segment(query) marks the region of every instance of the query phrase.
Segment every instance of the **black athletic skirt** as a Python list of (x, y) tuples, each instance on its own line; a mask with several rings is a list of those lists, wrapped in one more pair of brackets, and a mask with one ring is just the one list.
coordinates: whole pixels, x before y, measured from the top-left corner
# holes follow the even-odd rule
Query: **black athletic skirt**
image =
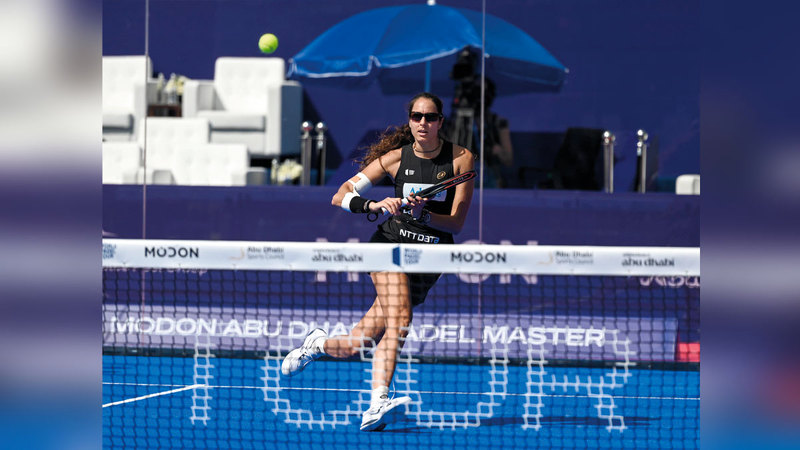
[[(444, 244), (454, 244), (453, 234), (422, 226), (417, 224), (405, 216), (394, 216), (377, 226), (377, 231), (370, 237), (370, 242), (387, 243)], [(441, 273), (408, 273), (411, 301), (413, 306), (423, 303), (429, 291), (441, 275)]]

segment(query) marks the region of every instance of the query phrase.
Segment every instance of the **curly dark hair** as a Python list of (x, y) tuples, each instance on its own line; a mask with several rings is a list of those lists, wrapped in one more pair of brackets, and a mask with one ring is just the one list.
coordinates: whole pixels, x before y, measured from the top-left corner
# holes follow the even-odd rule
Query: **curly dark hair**
[[(362, 169), (391, 150), (393, 150), (414, 142), (414, 138), (408, 123), (398, 126), (391, 126), (381, 133), (377, 142), (368, 147), (366, 152), (362, 158), (355, 161), (359, 164), (359, 169)], [(429, 92), (423, 92), (414, 96), (409, 102), (407, 106), (409, 116), (414, 104), (418, 99), (423, 98), (431, 100), (435, 105), (439, 113), (443, 115), (443, 103), (439, 97)]]

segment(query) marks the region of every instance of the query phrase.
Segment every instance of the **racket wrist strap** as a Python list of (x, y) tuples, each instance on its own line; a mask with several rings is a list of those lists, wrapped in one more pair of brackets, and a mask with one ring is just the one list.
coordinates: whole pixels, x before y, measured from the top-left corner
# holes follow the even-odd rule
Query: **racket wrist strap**
[(425, 225), (429, 224), (431, 220), (431, 216), (429, 211), (427, 209), (423, 209), (420, 214), (420, 218), (414, 218), (415, 221), (421, 224)]

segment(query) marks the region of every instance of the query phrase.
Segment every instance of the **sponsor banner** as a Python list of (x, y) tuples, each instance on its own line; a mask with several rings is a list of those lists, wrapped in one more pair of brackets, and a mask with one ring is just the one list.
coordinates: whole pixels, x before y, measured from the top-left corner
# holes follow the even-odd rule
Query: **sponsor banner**
[[(677, 321), (671, 318), (579, 316), (508, 314), (490, 314), (417, 312), (409, 329), (405, 348), (413, 355), (447, 357), (485, 357), (505, 355), (510, 358), (528, 358), (596, 360), (675, 361)], [(157, 306), (141, 308), (137, 305), (105, 305), (103, 323), (104, 346), (156, 347), (193, 349), (198, 336), (208, 336), (213, 348), (224, 350), (285, 352), (299, 346), (308, 332), (317, 326), (326, 329), (330, 335), (345, 335), (362, 316), (362, 311), (340, 310), (276, 308), (250, 309)]]
[(421, 271), (430, 271), (432, 267), (448, 273), (486, 274), (597, 275), (648, 275), (675, 276), (699, 274), (699, 248), (639, 247), (554, 246), (473, 245), (462, 244), (434, 247), (416, 244), (404, 244), (393, 250), (393, 263), (411, 273), (416, 267)]
[(258, 270), (338, 271), (355, 272), (389, 271), (461, 273), (468, 274), (637, 275), (682, 276), (699, 275), (699, 248), (563, 246), (544, 246), (449, 244), (428, 245), (424, 244), (363, 244), (312, 242), (183, 241), (179, 240), (132, 240), (104, 239), (103, 244), (103, 267), (131, 267)]
[(330, 271), (368, 271), (393, 269), (390, 254), (394, 244), (376, 244), (355, 246), (344, 243), (311, 242), (307, 243), (228, 241), (136, 240), (103, 239), (103, 267), (124, 267), (202, 269)]

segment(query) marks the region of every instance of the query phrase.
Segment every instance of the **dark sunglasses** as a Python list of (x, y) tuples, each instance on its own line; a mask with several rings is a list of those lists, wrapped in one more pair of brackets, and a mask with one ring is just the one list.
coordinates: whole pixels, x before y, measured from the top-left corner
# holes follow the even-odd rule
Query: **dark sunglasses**
[(411, 112), (408, 117), (414, 122), (419, 122), (422, 120), (423, 116), (427, 122), (431, 122), (438, 121), (443, 117), (441, 113), (425, 113), (425, 114), (418, 112)]

